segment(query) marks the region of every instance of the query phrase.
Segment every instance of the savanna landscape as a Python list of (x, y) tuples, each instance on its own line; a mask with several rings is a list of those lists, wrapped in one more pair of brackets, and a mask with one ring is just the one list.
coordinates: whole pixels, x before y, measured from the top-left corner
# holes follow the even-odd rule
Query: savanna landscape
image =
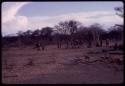
[[(124, 78), (123, 69), (124, 66), (123, 61), (123, 25), (121, 24), (115, 24), (111, 26), (109, 30), (104, 30), (102, 26), (98, 23), (95, 23), (91, 25), (87, 26), (85, 26), (80, 22), (72, 19), (70, 20), (61, 21), (58, 23), (53, 27), (46, 26), (41, 29), (30, 30), (24, 31), (18, 31), (16, 36), (6, 36), (2, 37), (2, 83), (5, 84), (119, 84), (123, 83)], [(117, 7), (114, 9), (116, 12), (118, 17), (123, 18), (123, 8), (121, 7)]]

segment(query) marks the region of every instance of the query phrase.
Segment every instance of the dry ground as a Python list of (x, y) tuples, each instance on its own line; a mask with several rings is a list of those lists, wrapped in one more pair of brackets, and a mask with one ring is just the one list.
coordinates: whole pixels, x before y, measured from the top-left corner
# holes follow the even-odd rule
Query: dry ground
[[(38, 51), (32, 48), (33, 47), (17, 48), (11, 48), (7, 50), (2, 50), (2, 82), (5, 84), (116, 84), (123, 83), (123, 65), (118, 65), (110, 64), (103, 62), (98, 62), (100, 61), (90, 63), (86, 63), (86, 61), (84, 58), (85, 56), (89, 56), (90, 58), (90, 62), (100, 58), (102, 56), (114, 57), (119, 58), (123, 58), (123, 54), (109, 54), (109, 50), (108, 52), (101, 52), (103, 51), (101, 50), (105, 48), (88, 48), (72, 49), (67, 49), (61, 48), (63, 49), (57, 49), (56, 46), (48, 46), (46, 50), (44, 51)], [(82, 63), (78, 62), (75, 62), (75, 59), (81, 59)], [(5, 64), (5, 59), (7, 59), (7, 64), (6, 62)], [(117, 51), (121, 53), (123, 52), (119, 51)], [(31, 64), (30, 62), (31, 60)]]

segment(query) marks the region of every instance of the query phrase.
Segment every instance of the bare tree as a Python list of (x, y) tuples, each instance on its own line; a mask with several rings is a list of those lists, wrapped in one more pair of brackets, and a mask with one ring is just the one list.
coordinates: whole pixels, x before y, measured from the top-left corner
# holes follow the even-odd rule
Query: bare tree
[[(78, 44), (79, 45), (79, 40), (78, 37), (77, 37), (78, 35), (75, 34), (78, 32), (78, 28), (80, 26), (81, 23), (79, 22), (74, 20), (71, 20), (68, 22), (68, 29), (71, 36), (71, 45), (72, 45), (72, 48), (79, 48)], [(78, 46), (78, 47), (77, 46)]]
[[(67, 48), (68, 48), (70, 43), (72, 44), (70, 45), (74, 45), (72, 46), (76, 45), (76, 41), (74, 33), (75, 34), (77, 32), (78, 26), (79, 25), (81, 24), (77, 21), (73, 20), (69, 20), (69, 21), (60, 22), (59, 24), (54, 27), (58, 30), (58, 33), (63, 35), (65, 40), (61, 39), (58, 44), (61, 44), (62, 40), (65, 41), (66, 47)], [(69, 37), (69, 35), (70, 35), (70, 36)]]
[(116, 25), (114, 25), (114, 26), (110, 28), (108, 35), (109, 35), (111, 41), (112, 40), (114, 43), (114, 49), (117, 50), (118, 48), (118, 43), (120, 40), (121, 44), (122, 45), (123, 45), (122, 41), (123, 43), (123, 28), (120, 27)]
[[(124, 11), (123, 6), (119, 6), (121, 7), (116, 7), (115, 10), (116, 10), (116, 14), (122, 18), (124, 18)], [(119, 24), (114, 25), (117, 26), (119, 28), (124, 29), (122, 28), (125, 27), (121, 24), (122, 25)], [(122, 38), (121, 36), (122, 39), (122, 43), (123, 41), (123, 29), (122, 31), (121, 35), (122, 33)], [(123, 42), (120, 46), (119, 44), (119, 48), (122, 47), (123, 47)]]
[[(58, 48), (61, 48), (62, 42), (64, 41), (64, 37), (63, 36), (67, 34), (69, 34), (69, 32), (67, 28), (68, 28), (68, 22), (66, 21), (62, 22), (59, 22), (58, 25), (55, 26), (55, 30), (56, 29), (58, 33), (57, 36), (58, 34), (57, 44)], [(65, 40), (67, 44), (69, 43), (67, 43), (68, 41), (69, 40)], [(69, 45), (67, 45), (67, 46), (68, 46)]]
[(121, 7), (117, 7), (115, 8), (116, 12), (117, 15), (123, 18), (124, 16), (124, 10), (122, 6)]
[(97, 47), (102, 45), (102, 37), (101, 36), (103, 32), (102, 27), (100, 24), (96, 23), (92, 25), (88, 28), (92, 31), (93, 38), (93, 42)]

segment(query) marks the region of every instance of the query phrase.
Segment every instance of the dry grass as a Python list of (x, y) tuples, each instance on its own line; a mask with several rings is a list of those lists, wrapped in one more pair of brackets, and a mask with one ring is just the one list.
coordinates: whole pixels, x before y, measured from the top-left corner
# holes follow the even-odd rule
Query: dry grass
[[(99, 84), (103, 83), (107, 84), (118, 83), (122, 83), (123, 81), (123, 63), (122, 65), (106, 63), (107, 62), (95, 61), (101, 59), (100, 57), (108, 57), (119, 58), (123, 59), (123, 54), (116, 54), (118, 53), (112, 54), (114, 53), (110, 54), (111, 51), (108, 51), (104, 52), (104, 49), (108, 49), (106, 48), (90, 48), (70, 49), (57, 49), (56, 46), (49, 46), (43, 51), (38, 51), (32, 48), (33, 47), (17, 48), (12, 48), (5, 50), (2, 51), (2, 82), (8, 84), (24, 83), (33, 84), (55, 84), (60, 83), (67, 84), (65, 83), (76, 84)], [(85, 56), (88, 56), (89, 58), (86, 62), (86, 60)], [(5, 59), (7, 60), (7, 64), (4, 63)], [(117, 51), (119, 52), (121, 53), (121, 51)]]

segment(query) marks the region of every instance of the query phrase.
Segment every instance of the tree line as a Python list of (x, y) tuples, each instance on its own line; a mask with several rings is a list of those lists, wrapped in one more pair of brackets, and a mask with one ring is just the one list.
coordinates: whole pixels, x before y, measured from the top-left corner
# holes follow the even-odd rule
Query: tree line
[[(53, 27), (45, 27), (40, 30), (41, 29), (33, 30), (35, 31), (28, 30), (24, 32), (20, 31), (16, 34), (18, 34), (17, 36), (7, 37), (3, 37), (3, 43), (4, 45), (15, 44), (15, 43), (20, 46), (21, 45), (34, 45), (36, 43), (40, 43), (42, 47), (50, 44), (57, 44), (57, 47), (60, 48), (61, 48), (62, 45), (65, 45), (65, 48), (70, 48), (68, 47), (74, 48), (78, 48), (84, 44), (86, 44), (88, 48), (89, 47), (95, 46), (98, 47), (100, 46), (101, 47), (105, 40), (105, 42), (107, 42), (111, 41), (116, 43), (116, 45), (118, 41), (122, 41), (123, 39), (123, 27), (118, 25), (117, 24), (111, 27), (110, 28), (108, 31), (104, 30), (101, 25), (96, 23), (96, 24), (91, 25), (87, 27), (83, 26), (80, 22), (74, 20), (70, 20), (68, 21), (60, 22), (56, 25)], [(108, 44), (109, 43), (105, 44), (108, 45)]]
[[(116, 24), (109, 29), (108, 31), (104, 30), (102, 26), (100, 24), (96, 23), (88, 26), (84, 26), (81, 22), (74, 20), (68, 20), (66, 21), (62, 21), (58, 23), (58, 24), (53, 27), (44, 27), (40, 29), (37, 29), (33, 31), (29, 30), (22, 32), (24, 31), (19, 31), (17, 34), (17, 36), (8, 36), (2, 37), (2, 45), (5, 46), (30, 46), (34, 45), (41, 46), (43, 50), (44, 50), (47, 45), (57, 44), (57, 48), (62, 48), (60, 47), (65, 46), (66, 49), (71, 48), (79, 48), (84, 45), (86, 45), (86, 47), (90, 48), (94, 46), (97, 47), (101, 47), (105, 44), (107, 46), (108, 46), (110, 42), (114, 42), (115, 46), (122, 46), (117, 43), (121, 41), (121, 44), (123, 41), (123, 25), (120, 25)], [(116, 14), (123, 18), (123, 12), (121, 7), (119, 7), (117, 8), (114, 9), (118, 12)], [(122, 45), (123, 47), (123, 44)]]

